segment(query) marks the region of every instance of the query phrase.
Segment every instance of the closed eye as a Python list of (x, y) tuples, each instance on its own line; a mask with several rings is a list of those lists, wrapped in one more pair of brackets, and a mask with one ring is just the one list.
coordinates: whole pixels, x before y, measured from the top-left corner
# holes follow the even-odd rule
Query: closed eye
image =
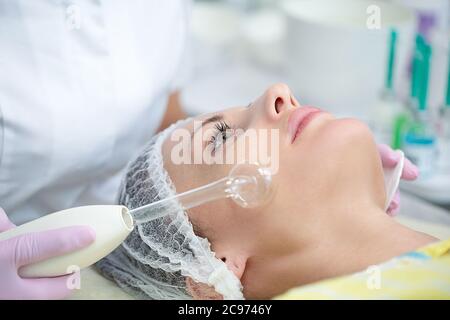
[(215, 125), (215, 131), (211, 137), (207, 145), (211, 145), (213, 149), (212, 148), (212, 153), (214, 153), (227, 139), (231, 133), (231, 128), (224, 120), (217, 122)]

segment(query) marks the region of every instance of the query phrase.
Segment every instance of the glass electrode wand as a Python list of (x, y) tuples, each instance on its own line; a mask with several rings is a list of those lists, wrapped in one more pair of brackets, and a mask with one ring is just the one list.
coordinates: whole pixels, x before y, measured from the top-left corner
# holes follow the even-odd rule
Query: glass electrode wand
[(0, 241), (24, 234), (43, 231), (77, 225), (88, 225), (96, 231), (96, 239), (91, 245), (80, 250), (24, 266), (18, 271), (21, 276), (27, 278), (60, 276), (74, 272), (74, 266), (80, 269), (90, 266), (106, 256), (121, 244), (133, 230), (135, 226), (152, 220), (168, 214), (173, 210), (180, 208), (173, 204), (179, 202), (185, 210), (189, 209), (214, 200), (230, 198), (239, 205), (245, 208), (251, 208), (259, 206), (265, 203), (269, 200), (274, 189), (271, 171), (256, 164), (238, 164), (230, 172), (228, 176), (206, 185), (188, 191), (132, 210), (120, 205), (100, 205), (71, 208), (53, 213), (14, 228), (0, 234)]
[(205, 203), (220, 199), (229, 198), (242, 207), (247, 208), (251, 208), (259, 206), (268, 201), (273, 191), (272, 174), (268, 168), (263, 168), (256, 164), (237, 164), (230, 172), (228, 176), (216, 181), (200, 187), (149, 204), (129, 211), (132, 216), (135, 223), (140, 224), (156, 219), (167, 213), (174, 201), (175, 200), (179, 201), (185, 210), (196, 207)]

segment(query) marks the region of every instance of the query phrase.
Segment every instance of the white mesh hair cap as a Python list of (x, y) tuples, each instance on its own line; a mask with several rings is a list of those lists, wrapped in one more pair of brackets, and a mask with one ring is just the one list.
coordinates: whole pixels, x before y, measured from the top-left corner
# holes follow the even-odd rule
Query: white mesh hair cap
[[(96, 264), (99, 271), (108, 278), (114, 281), (127, 292), (139, 298), (156, 299), (193, 299), (187, 289), (186, 278), (190, 276), (194, 281), (206, 284), (212, 287), (226, 299), (243, 299), (242, 286), (238, 278), (229, 270), (224, 262), (217, 258), (211, 250), (209, 240), (196, 236), (186, 213), (178, 201), (174, 200), (155, 216), (144, 223), (137, 225), (121, 246)], [(164, 168), (162, 152), (162, 144), (174, 129), (189, 119), (176, 123), (152, 138), (136, 159), (130, 162), (120, 189), (118, 203), (132, 209), (175, 195), (176, 191), (168, 173)]]

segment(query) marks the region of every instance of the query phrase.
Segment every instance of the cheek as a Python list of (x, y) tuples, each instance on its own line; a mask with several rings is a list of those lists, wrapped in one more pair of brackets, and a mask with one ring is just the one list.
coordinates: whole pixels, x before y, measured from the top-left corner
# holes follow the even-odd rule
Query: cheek
[(341, 120), (335, 120), (327, 122), (304, 139), (296, 148), (295, 156), (302, 160), (302, 163), (306, 163), (314, 168), (314, 163), (318, 165), (328, 163), (335, 163), (340, 164), (340, 159), (352, 158), (368, 148), (372, 148), (374, 144), (374, 139), (367, 125), (355, 119), (343, 119)]
[(210, 242), (213, 248), (216, 249), (222, 245), (236, 243), (241, 244), (243, 238), (251, 233), (252, 226), (255, 226), (255, 214), (252, 209), (245, 209), (238, 206), (231, 199), (225, 199), (223, 200), (217, 200), (200, 206), (189, 211), (189, 216), (192, 222), (197, 225), (203, 234)]
[(372, 155), (375, 146), (375, 142), (372, 134), (367, 125), (360, 121), (353, 119), (343, 119), (334, 121), (326, 128), (318, 138), (318, 145), (330, 155), (332, 159), (344, 161), (348, 159), (357, 159), (369, 153)]
[(373, 156), (374, 142), (373, 137), (367, 126), (358, 120), (348, 119), (336, 120), (325, 123), (316, 130), (310, 131), (308, 135), (305, 135), (300, 143), (283, 150), (280, 169), (282, 182), (280, 185), (285, 189), (284, 192), (290, 194), (295, 194), (295, 201), (310, 199), (324, 192), (327, 188), (331, 189), (336, 182), (349, 172), (349, 166), (356, 166), (360, 164), (367, 155)]
[(214, 164), (197, 163), (176, 163), (171, 159), (173, 147), (177, 143), (167, 140), (166, 140), (163, 146), (162, 153), (164, 161), (164, 167), (167, 171), (171, 179), (175, 186), (178, 193), (184, 192), (213, 182), (227, 176), (229, 171), (233, 167), (231, 166)]

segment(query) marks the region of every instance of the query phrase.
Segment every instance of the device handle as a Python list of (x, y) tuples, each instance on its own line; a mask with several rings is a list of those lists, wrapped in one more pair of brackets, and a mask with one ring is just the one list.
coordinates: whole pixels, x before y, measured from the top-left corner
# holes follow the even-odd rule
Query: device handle
[(26, 278), (59, 276), (72, 273), (78, 269), (82, 269), (95, 263), (107, 255), (122, 243), (133, 229), (134, 225), (133, 219), (126, 207), (117, 205), (97, 205), (93, 206), (85, 206), (72, 208), (52, 213), (4, 232), (0, 234), (0, 241), (5, 240), (28, 233), (46, 231), (66, 227), (78, 225), (86, 225), (91, 227), (95, 230), (96, 238), (94, 242), (89, 246), (73, 252), (59, 256), (54, 257), (32, 264), (24, 266), (19, 269), (19, 275)]

